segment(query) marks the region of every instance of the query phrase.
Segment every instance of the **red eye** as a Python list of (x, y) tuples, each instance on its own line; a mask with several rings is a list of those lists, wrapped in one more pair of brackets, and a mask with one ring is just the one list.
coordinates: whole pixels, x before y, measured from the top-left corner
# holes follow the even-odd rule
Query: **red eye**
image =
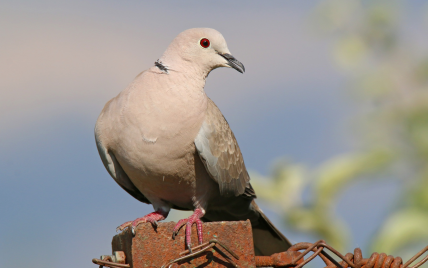
[(200, 40), (200, 45), (205, 48), (208, 48), (210, 45), (210, 41), (206, 38), (204, 38)]

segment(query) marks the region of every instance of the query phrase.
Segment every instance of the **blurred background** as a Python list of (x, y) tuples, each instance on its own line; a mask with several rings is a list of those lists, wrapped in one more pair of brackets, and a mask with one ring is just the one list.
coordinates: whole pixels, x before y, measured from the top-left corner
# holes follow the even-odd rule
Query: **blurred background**
[[(428, 6), (427, 1), (345, 1), (337, 0), (315, 1), (285, 1), (183, 2), (99, 1), (14, 1), (2, 0), (0, 5), (0, 259), (3, 267), (94, 267), (90, 259), (112, 252), (110, 244), (117, 225), (152, 212), (152, 207), (138, 202), (119, 187), (104, 169), (95, 147), (93, 128), (98, 115), (105, 103), (128, 85), (137, 74), (153, 65), (176, 35), (187, 28), (210, 27), (219, 30), (224, 36), (232, 53), (245, 65), (247, 72), (243, 75), (231, 69), (216, 69), (207, 79), (206, 92), (222, 110), (238, 140), (262, 208), (292, 242), (325, 240), (343, 253), (352, 252), (355, 247), (361, 247), (365, 256), (376, 250), (407, 259), (428, 244)], [(173, 212), (167, 220), (178, 220), (188, 214)]]

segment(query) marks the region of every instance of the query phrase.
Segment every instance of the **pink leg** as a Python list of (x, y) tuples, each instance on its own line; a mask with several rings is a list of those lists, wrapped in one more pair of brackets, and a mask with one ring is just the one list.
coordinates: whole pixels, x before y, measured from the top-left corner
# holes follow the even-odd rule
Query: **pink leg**
[(199, 218), (203, 217), (204, 213), (201, 209), (196, 209), (192, 215), (189, 218), (180, 220), (176, 225), (174, 228), (173, 233), (173, 239), (176, 236), (180, 228), (184, 225), (186, 225), (185, 238), (186, 243), (187, 247), (191, 253), (191, 228), (194, 223), (196, 223), (198, 235), (198, 240), (199, 244), (202, 244), (203, 242), (202, 226), (202, 222)]
[(118, 227), (117, 227), (116, 231), (121, 231), (125, 229), (125, 228), (132, 227), (132, 232), (135, 236), (135, 229), (138, 224), (143, 223), (149, 222), (153, 224), (153, 226), (157, 227), (157, 221), (163, 220), (167, 217), (168, 213), (163, 210), (159, 209), (157, 211), (149, 214), (143, 217), (137, 219), (133, 221), (129, 221), (124, 223)]

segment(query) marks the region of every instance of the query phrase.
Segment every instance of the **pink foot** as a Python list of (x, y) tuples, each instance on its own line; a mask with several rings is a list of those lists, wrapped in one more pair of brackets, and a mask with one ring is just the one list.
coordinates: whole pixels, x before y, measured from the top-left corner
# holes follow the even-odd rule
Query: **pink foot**
[(129, 221), (124, 223), (116, 228), (116, 232), (121, 231), (129, 227), (132, 227), (132, 232), (135, 236), (135, 229), (140, 223), (144, 223), (148, 222), (152, 223), (153, 226), (157, 227), (157, 221), (159, 221), (163, 220), (167, 217), (168, 213), (160, 209), (155, 212), (149, 214), (143, 217), (137, 219), (133, 221)]
[(203, 243), (202, 222), (199, 218), (203, 217), (204, 213), (201, 209), (196, 209), (192, 215), (188, 218), (179, 220), (179, 221), (174, 228), (173, 233), (173, 239), (175, 239), (175, 236), (178, 234), (179, 230), (182, 226), (186, 225), (185, 237), (186, 245), (190, 252), (191, 254), (191, 227), (195, 222), (197, 226), (198, 238), (199, 245)]

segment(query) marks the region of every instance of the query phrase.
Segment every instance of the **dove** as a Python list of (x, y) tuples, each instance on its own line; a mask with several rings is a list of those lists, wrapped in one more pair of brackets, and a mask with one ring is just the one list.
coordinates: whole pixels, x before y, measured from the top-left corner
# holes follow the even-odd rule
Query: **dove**
[(182, 32), (173, 40), (164, 53), (151, 67), (138, 75), (130, 85), (105, 105), (95, 125), (95, 136), (97, 148), (102, 161), (109, 174), (129, 194), (143, 203), (152, 204), (154, 212), (132, 221), (126, 222), (118, 227), (118, 231), (131, 227), (133, 232), (138, 224), (148, 222), (157, 227), (157, 222), (165, 219), (171, 209), (190, 210), (194, 213), (188, 218), (180, 220), (175, 227), (172, 236), (176, 237), (181, 227), (185, 226), (185, 246), (191, 251), (191, 235), (192, 225), (196, 223), (199, 245), (203, 240), (203, 222), (216, 221), (231, 221), (250, 220), (252, 225), (255, 255), (268, 255), (287, 250), (292, 244), (269, 220), (255, 202), (256, 194), (250, 183), (250, 179), (237, 141), (227, 121), (215, 103), (206, 95), (204, 88), (208, 74), (213, 70), (220, 67), (232, 68), (243, 74), (245, 70), (244, 65), (231, 54), (221, 33), (211, 28), (194, 28)]

